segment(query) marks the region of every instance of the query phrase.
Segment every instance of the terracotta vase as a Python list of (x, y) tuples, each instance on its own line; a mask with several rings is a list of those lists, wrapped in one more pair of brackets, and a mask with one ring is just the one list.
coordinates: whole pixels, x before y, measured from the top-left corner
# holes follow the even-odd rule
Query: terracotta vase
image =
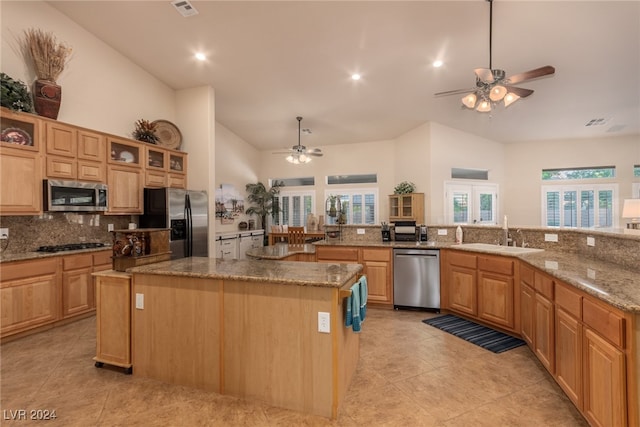
[(41, 116), (53, 119), (57, 119), (61, 101), (61, 87), (54, 82), (45, 80), (35, 80), (33, 93), (34, 101), (34, 106), (37, 113)]

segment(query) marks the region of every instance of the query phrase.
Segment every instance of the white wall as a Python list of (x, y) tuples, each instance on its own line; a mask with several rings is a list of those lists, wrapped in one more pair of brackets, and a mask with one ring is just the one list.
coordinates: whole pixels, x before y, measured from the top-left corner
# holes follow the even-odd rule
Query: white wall
[[(222, 184), (232, 184), (238, 192), (245, 195), (245, 210), (249, 205), (246, 198), (245, 186), (249, 183), (255, 183), (259, 181), (257, 172), (260, 168), (260, 164), (267, 155), (262, 153), (220, 124), (216, 122), (215, 185), (216, 189)], [(250, 219), (244, 214), (236, 218), (233, 224), (221, 224), (219, 219), (215, 220), (212, 214), (211, 219), (215, 221), (216, 232), (223, 232), (238, 231), (238, 223)], [(257, 226), (259, 219), (254, 217)]]
[[(639, 182), (640, 178), (633, 178), (633, 166), (640, 163), (640, 138), (636, 136), (614, 137), (573, 140), (538, 141), (505, 145), (506, 173), (508, 177), (505, 187), (505, 206), (514, 225), (528, 225), (541, 226), (541, 173), (542, 169), (554, 168), (605, 166), (616, 166), (616, 178), (610, 181), (619, 183), (619, 195), (620, 203), (618, 213), (621, 213), (623, 199), (631, 197), (632, 182)], [(583, 180), (574, 182), (577, 184), (586, 182)]]
[(451, 168), (489, 169), (489, 182), (498, 184), (499, 188), (498, 209), (498, 219), (505, 212), (503, 203), (504, 199), (509, 197), (508, 192), (504, 190), (505, 176), (505, 158), (504, 145), (490, 140), (473, 135), (437, 123), (431, 122), (431, 150), (430, 177), (431, 185), (430, 192), (431, 214), (427, 222), (431, 224), (446, 224), (444, 205), (444, 183), (448, 181), (458, 181), (468, 184), (468, 180), (451, 180)]
[(176, 116), (174, 91), (115, 51), (90, 33), (44, 2), (38, 1), (0, 1), (0, 7), (2, 71), (15, 79), (21, 80), (31, 88), (35, 78), (30, 59), (22, 55), (20, 41), (24, 36), (24, 30), (34, 28), (53, 33), (59, 41), (64, 42), (74, 50), (68, 64), (56, 83), (62, 86), (62, 102), (57, 120), (129, 138), (135, 126), (135, 121), (142, 118), (150, 120), (163, 119), (174, 121)]
[[(406, 181), (413, 182), (416, 186), (416, 192), (425, 194), (424, 203), (425, 222), (430, 223), (432, 217), (431, 188), (432, 183), (431, 170), (431, 164), (432, 160), (431, 153), (431, 123), (428, 122), (396, 138), (394, 145), (395, 155), (395, 163), (394, 161), (395, 172), (394, 187), (401, 182)], [(393, 193), (393, 189), (389, 194)]]

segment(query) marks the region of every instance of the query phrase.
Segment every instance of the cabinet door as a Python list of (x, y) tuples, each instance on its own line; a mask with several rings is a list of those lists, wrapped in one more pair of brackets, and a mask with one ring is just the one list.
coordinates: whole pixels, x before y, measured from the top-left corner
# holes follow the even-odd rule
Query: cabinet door
[(625, 357), (623, 353), (588, 327), (583, 327), (584, 347), (583, 357), (584, 367), (584, 408), (583, 413), (592, 426), (619, 427), (627, 425), (625, 366)]
[(1, 332), (2, 337), (15, 333), (52, 322), (57, 319), (57, 276), (54, 272), (35, 277), (6, 281), (2, 281), (0, 290)]
[(101, 276), (95, 278), (96, 299), (97, 303), (96, 316), (96, 357), (99, 361), (125, 367), (131, 366), (131, 277)]
[(564, 310), (560, 308), (556, 308), (556, 313), (555, 322), (556, 326), (555, 347), (555, 363), (556, 379), (559, 385), (578, 408), (582, 411), (582, 327), (579, 321)]
[(391, 281), (389, 264), (388, 262), (374, 261), (363, 261), (363, 267), (364, 265), (363, 274), (367, 276), (368, 298), (371, 302), (392, 303)]
[(0, 215), (34, 215), (42, 212), (42, 173), (39, 153), (32, 151), (1, 147), (0, 152)]
[(113, 214), (124, 213), (143, 213), (143, 189), (142, 174), (140, 170), (126, 167), (109, 166), (108, 171), (109, 199), (109, 213)]
[(476, 270), (455, 266), (449, 266), (449, 287), (447, 291), (448, 299), (448, 305), (449, 309), (473, 316), (477, 315), (476, 277), (477, 278)]
[(106, 153), (106, 140), (104, 135), (97, 133), (79, 129), (77, 132), (78, 147), (77, 154), (78, 159), (82, 159), (101, 163), (105, 163)]
[(77, 154), (77, 128), (57, 122), (48, 121), (45, 123), (46, 135), (46, 153), (49, 155), (53, 155), (76, 158)]
[(92, 267), (85, 267), (85, 268), (63, 272), (63, 285), (62, 289), (63, 301), (63, 318), (65, 318), (90, 311), (95, 307), (94, 303), (93, 284), (91, 275), (92, 271)]
[(555, 356), (554, 355), (554, 333), (555, 329), (554, 316), (554, 304), (542, 295), (536, 292), (534, 302), (534, 352), (540, 361), (550, 373), (554, 373)]
[(478, 279), (478, 317), (489, 322), (499, 325), (508, 329), (513, 329), (515, 325), (514, 312), (514, 291), (513, 278), (497, 274), (480, 271)]
[(523, 339), (532, 350), (534, 347), (533, 341), (534, 339), (534, 314), (535, 294), (532, 288), (523, 282), (521, 282), (521, 309), (520, 313), (521, 317), (521, 335)]

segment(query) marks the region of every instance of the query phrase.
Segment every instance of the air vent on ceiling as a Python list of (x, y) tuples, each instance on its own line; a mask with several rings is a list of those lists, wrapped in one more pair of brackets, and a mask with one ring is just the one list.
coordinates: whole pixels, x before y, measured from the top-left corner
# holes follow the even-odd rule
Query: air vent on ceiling
[(171, 3), (180, 14), (184, 17), (188, 17), (193, 16), (198, 14), (198, 11), (191, 5), (189, 1), (185, 0), (175, 0), (171, 2)]
[(609, 122), (609, 118), (599, 118), (595, 119), (592, 119), (588, 121), (585, 125), (587, 127), (598, 126), (602, 126), (608, 123)]
[(301, 132), (308, 135), (312, 134), (312, 133), (311, 129), (307, 128), (303, 128), (302, 130), (301, 128)]

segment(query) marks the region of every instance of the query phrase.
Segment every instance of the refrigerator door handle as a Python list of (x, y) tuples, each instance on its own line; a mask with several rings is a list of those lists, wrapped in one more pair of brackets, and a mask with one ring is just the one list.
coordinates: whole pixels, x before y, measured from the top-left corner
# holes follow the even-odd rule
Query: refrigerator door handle
[(191, 229), (191, 220), (190, 203), (189, 196), (187, 193), (185, 196), (185, 202), (184, 215), (186, 224), (186, 238), (184, 241), (184, 249), (185, 257), (191, 257), (191, 250), (192, 246), (191, 243), (192, 238)]

